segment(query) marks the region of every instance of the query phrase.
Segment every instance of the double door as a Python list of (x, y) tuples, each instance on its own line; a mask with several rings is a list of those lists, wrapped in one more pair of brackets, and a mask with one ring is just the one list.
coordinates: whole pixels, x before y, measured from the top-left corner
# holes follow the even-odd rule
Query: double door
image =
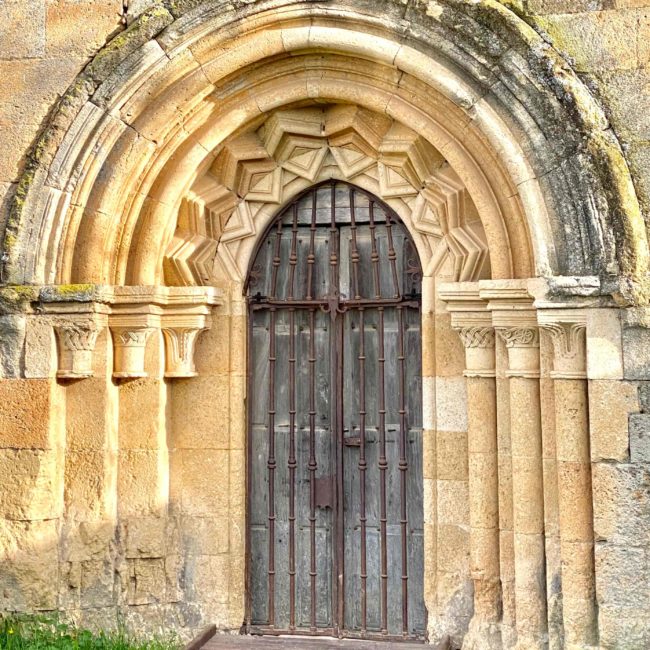
[(424, 637), (422, 453), (421, 401), (420, 272), (416, 252), (405, 228), (393, 213), (374, 197), (342, 182), (316, 186), (279, 215), (257, 253), (249, 282), (249, 378), (248, 629), (254, 633), (289, 633), (387, 639), (419, 639)]

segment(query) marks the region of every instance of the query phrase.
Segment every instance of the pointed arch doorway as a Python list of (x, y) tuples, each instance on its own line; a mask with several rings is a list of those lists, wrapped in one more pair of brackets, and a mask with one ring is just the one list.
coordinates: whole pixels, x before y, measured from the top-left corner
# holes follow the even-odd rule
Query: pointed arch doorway
[(377, 198), (345, 182), (329, 181), (303, 193), (277, 216), (258, 246), (247, 282), (249, 313), (249, 374), (247, 627), (250, 632), (266, 634), (304, 634), (383, 639), (421, 639), (425, 638), (423, 512), (421, 349), (421, 268), (414, 243), (398, 216)]

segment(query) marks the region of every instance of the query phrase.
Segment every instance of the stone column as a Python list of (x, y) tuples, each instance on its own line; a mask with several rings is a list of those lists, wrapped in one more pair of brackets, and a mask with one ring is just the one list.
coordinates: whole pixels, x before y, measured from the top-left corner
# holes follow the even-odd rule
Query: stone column
[(495, 364), (495, 334), (488, 316), (488, 322), (476, 322), (457, 329), (465, 347), (467, 367), (465, 374), (467, 381), (470, 527), (470, 552), (471, 574), (474, 585), (474, 614), (463, 648), (502, 648), (499, 624), (501, 613), (501, 597), (499, 555), (498, 484)]
[(597, 645), (597, 616), (595, 600), (594, 542), (587, 379), (585, 341), (586, 313), (576, 309), (539, 311), (539, 323), (551, 336), (554, 352), (552, 377), (554, 381), (560, 535), (560, 545), (562, 572), (563, 616), (566, 647), (571, 650)]
[[(539, 335), (535, 310), (530, 309), (532, 303), (524, 291), (511, 293), (493, 307), (493, 323), (507, 347), (511, 426), (513, 509), (517, 648), (547, 648), (547, 628), (545, 574), (544, 515), (541, 417), (539, 376)], [(501, 311), (505, 306), (511, 309)]]
[(491, 314), (487, 311), (485, 302), (481, 301), (477, 284), (464, 283), (460, 285), (443, 285), (440, 294), (452, 316), (452, 326), (458, 333), (464, 346), (466, 361), (464, 374), (467, 386), (469, 509), (470, 521), (470, 569), (474, 587), (474, 613), (463, 643), (463, 650), (502, 648), (500, 624), (502, 607), (500, 572), (497, 434), (497, 416), (495, 368), (495, 332), (493, 328)]

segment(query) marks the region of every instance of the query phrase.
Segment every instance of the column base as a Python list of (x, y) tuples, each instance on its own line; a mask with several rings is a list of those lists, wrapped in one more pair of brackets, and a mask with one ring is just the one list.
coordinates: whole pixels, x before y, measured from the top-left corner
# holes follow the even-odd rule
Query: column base
[(500, 625), (496, 623), (492, 623), (473, 619), (470, 623), (468, 631), (463, 640), (462, 650), (502, 650), (503, 646)]

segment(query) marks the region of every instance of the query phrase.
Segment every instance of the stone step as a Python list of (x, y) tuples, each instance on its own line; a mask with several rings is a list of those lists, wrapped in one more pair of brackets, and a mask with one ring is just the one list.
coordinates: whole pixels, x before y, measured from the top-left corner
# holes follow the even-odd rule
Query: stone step
[(202, 648), (206, 650), (223, 650), (227, 648), (251, 648), (255, 650), (386, 650), (420, 650), (431, 647), (420, 643), (393, 642), (381, 641), (365, 641), (350, 639), (340, 640), (326, 637), (276, 636), (241, 636), (222, 634), (217, 634)]

